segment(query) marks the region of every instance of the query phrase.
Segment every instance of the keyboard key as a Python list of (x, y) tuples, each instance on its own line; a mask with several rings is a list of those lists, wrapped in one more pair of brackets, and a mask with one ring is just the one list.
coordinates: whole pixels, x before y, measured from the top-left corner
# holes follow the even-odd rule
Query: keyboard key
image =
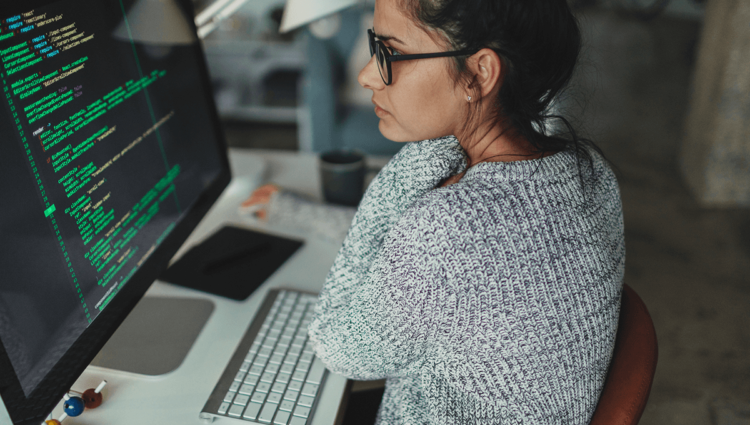
[(275, 417), (273, 424), (276, 425), (287, 425), (290, 417), (290, 412), (282, 411), (278, 411)]
[(271, 385), (269, 383), (261, 382), (262, 383), (258, 383), (256, 387), (256, 391), (264, 393), (268, 393), (270, 389)]
[[(280, 373), (284, 373), (289, 374), (293, 373), (295, 369), (294, 365), (284, 363), (286, 364), (281, 365), (280, 372)], [(301, 358), (300, 361), (302, 360)]]
[(254, 365), (249, 369), (248, 373), (254, 375), (260, 375), (263, 373), (264, 369), (262, 366)]
[(252, 364), (248, 361), (244, 361), (246, 362), (243, 362), (239, 370), (242, 372), (247, 372), (249, 369), (251, 365)]
[(298, 345), (293, 345), (289, 350), (289, 354), (298, 355), (302, 352), (302, 346)]
[(302, 406), (305, 407), (311, 407), (314, 401), (314, 397), (304, 395), (299, 397), (299, 401), (297, 403)]
[(271, 349), (264, 347), (258, 351), (258, 356), (261, 357), (269, 357), (272, 353), (272, 349)]
[(229, 389), (229, 391), (237, 391), (240, 387), (241, 383), (236, 381), (232, 383)]
[(305, 379), (306, 372), (302, 371), (295, 371), (295, 372), (292, 376), (292, 380), (297, 381), (304, 381), (304, 377)]
[(269, 393), (266, 399), (266, 403), (275, 403), (277, 404), (281, 402), (282, 398), (282, 394), (278, 393), (272, 393), (274, 392), (270, 393)]
[(302, 387), (303, 383), (301, 381), (297, 381), (293, 380), (289, 383), (288, 388), (295, 391), (300, 391)]
[(299, 394), (299, 391), (287, 390), (284, 396), (285, 401), (286, 400), (289, 400), (293, 402), (296, 401), (297, 398)]
[(310, 352), (306, 352), (301, 355), (299, 361), (302, 362), (312, 362), (315, 356), (314, 354)]
[(290, 380), (291, 375), (287, 373), (279, 373), (279, 374), (276, 378), (276, 382), (285, 384), (289, 382)]
[(295, 336), (293, 341), (292, 345), (304, 345), (307, 339), (306, 333), (304, 336), (299, 335)]
[(315, 359), (309, 372), (306, 381), (315, 384), (320, 384), (325, 371), (325, 367), (323, 363), (319, 358), (315, 358)]
[(248, 374), (243, 382), (248, 385), (256, 385), (259, 379), (259, 376), (257, 375), (252, 375)]
[(291, 412), (294, 408), (295, 404), (294, 401), (288, 400), (283, 400), (279, 406), (279, 410)]
[(278, 372), (279, 368), (279, 365), (275, 364), (268, 364), (265, 369), (265, 372), (275, 373)]
[(277, 354), (275, 355), (274, 355), (270, 358), (269, 363), (281, 364), (284, 359), (284, 356), (282, 355)]
[(277, 330), (269, 330), (266, 335), (268, 339), (270, 337), (278, 339), (281, 333)]
[(286, 347), (276, 346), (273, 353), (274, 356), (279, 355), (283, 357), (286, 353), (288, 347)]
[(275, 338), (267, 337), (264, 340), (262, 347), (267, 349), (271, 351), (275, 348), (277, 340), (279, 340)]
[(263, 402), (265, 399), (266, 394), (265, 393), (257, 392), (257, 391), (252, 395), (251, 400), (254, 403), (263, 403)]
[(239, 392), (240, 394), (249, 395), (254, 391), (254, 385), (251, 385), (245, 384), (240, 387)]
[(263, 357), (259, 356), (255, 358), (253, 362), (253, 366), (265, 367), (268, 361), (268, 357)]
[(247, 395), (240, 395), (242, 394), (235, 396), (234, 404), (241, 405), (245, 406), (248, 402), (250, 397)]
[(255, 420), (262, 406), (262, 404), (251, 402), (247, 407), (243, 416), (243, 418), (251, 420)]
[(273, 383), (275, 375), (274, 373), (266, 372), (260, 377), (261, 382)]
[(271, 423), (275, 413), (278, 405), (273, 403), (265, 404), (259, 416), (258, 417), (258, 421), (265, 423)]
[(226, 413), (230, 406), (230, 403), (226, 402), (223, 402), (220, 406), (217, 412), (219, 414), (223, 415)]
[(234, 398), (234, 397), (236, 394), (236, 392), (228, 391), (230, 392), (227, 392), (224, 398), (224, 402), (226, 402), (231, 403)]
[(314, 397), (316, 394), (319, 386), (315, 384), (307, 383), (306, 383), (303, 388), (301, 393), (304, 395), (310, 396)]
[(306, 425), (307, 418), (295, 417), (293, 416), (290, 421), (288, 425)]
[(244, 378), (246, 373), (243, 371), (238, 371), (234, 379), (236, 381), (243, 381)]
[(278, 382), (274, 384), (271, 389), (271, 392), (282, 393), (284, 392), (286, 387), (285, 383), (278, 383)]
[(307, 418), (310, 412), (310, 409), (306, 407), (300, 406), (299, 405), (295, 408), (294, 412), (294, 416), (303, 417), (303, 418)]
[(287, 363), (296, 364), (298, 360), (299, 356), (294, 354), (287, 354), (286, 358), (284, 359), (284, 363)]
[(238, 405), (232, 405), (228, 411), (228, 415), (234, 417), (240, 417), (244, 409), (244, 406)]
[(298, 371), (305, 373), (310, 369), (310, 367), (311, 363), (307, 362), (304, 362), (300, 361), (297, 365), (295, 370)]

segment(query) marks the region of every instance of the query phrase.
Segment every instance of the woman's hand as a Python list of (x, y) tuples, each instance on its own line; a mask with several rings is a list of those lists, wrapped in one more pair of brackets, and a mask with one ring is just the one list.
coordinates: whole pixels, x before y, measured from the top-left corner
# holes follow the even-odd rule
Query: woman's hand
[(258, 219), (265, 220), (267, 217), (267, 213), (266, 208), (273, 195), (279, 191), (279, 187), (273, 184), (266, 184), (261, 186), (254, 191), (248, 199), (241, 204), (241, 212), (248, 213), (254, 214)]

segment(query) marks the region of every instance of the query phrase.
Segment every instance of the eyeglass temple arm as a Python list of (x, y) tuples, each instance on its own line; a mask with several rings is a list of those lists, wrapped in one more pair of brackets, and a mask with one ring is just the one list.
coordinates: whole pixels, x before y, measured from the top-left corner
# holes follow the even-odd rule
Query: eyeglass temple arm
[(389, 56), (387, 60), (391, 62), (398, 61), (432, 58), (443, 57), (466, 56), (472, 55), (478, 51), (472, 50), (460, 50), (462, 51), (443, 52), (435, 53), (419, 54), (407, 55)]

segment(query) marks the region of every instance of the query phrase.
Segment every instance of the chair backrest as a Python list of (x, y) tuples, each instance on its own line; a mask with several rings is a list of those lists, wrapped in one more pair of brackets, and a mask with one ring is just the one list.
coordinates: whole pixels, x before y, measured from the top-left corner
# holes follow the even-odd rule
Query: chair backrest
[(614, 351), (605, 384), (596, 409), (592, 418), (591, 425), (634, 425), (638, 423), (647, 402), (654, 377), (658, 356), (657, 338), (652, 320), (644, 303), (634, 290), (625, 284), (622, 293), (620, 316)]

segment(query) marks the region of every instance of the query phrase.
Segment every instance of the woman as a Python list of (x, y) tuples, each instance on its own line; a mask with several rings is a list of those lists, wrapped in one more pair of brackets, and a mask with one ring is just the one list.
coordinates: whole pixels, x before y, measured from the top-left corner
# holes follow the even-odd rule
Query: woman
[[(565, 0), (377, 0), (371, 40), (372, 59), (359, 75), (360, 85), (371, 90), (381, 133), (393, 141), (408, 142), (374, 180), (360, 204), (343, 245), (326, 280), (309, 333), (318, 355), (331, 371), (357, 380), (386, 379), (386, 387), (376, 422), (384, 424), (588, 424), (605, 379), (614, 344), (624, 267), (623, 219), (617, 180), (596, 148), (578, 138), (563, 118), (545, 116), (552, 102), (571, 77), (580, 47), (579, 31)], [(553, 134), (549, 120), (563, 122), (567, 137)], [(438, 52), (438, 57), (409, 57)]]

